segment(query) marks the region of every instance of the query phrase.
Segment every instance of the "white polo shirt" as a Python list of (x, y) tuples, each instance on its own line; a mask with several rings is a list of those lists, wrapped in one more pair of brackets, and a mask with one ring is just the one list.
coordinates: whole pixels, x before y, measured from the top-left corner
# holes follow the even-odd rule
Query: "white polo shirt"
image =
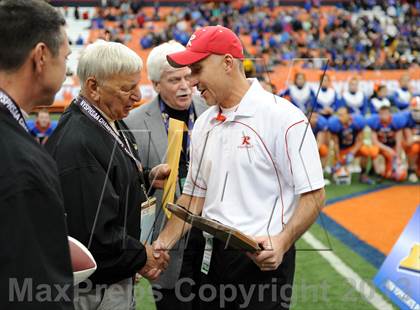
[(264, 90), (257, 80), (252, 80), (252, 84), (235, 111), (229, 111), (224, 122), (215, 119), (220, 110), (218, 106), (211, 107), (197, 119), (192, 133), (190, 166), (183, 193), (198, 197), (205, 197), (203, 216), (233, 227), (251, 236), (278, 234), (294, 212), (300, 194), (324, 187), (323, 174), (319, 157), (317, 144), (306, 118), (302, 112), (288, 101)]

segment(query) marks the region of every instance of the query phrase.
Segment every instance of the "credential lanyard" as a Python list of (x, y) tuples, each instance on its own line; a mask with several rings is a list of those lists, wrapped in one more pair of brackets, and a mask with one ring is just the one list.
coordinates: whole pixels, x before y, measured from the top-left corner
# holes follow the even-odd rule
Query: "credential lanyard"
[[(192, 102), (188, 110), (189, 114), (188, 122), (187, 126), (188, 130), (186, 145), (186, 154), (188, 155), (190, 143), (190, 137), (192, 130), (194, 126), (195, 118), (194, 108)], [(165, 127), (167, 133), (168, 133), (169, 127), (169, 115), (166, 110), (165, 105), (161, 98), (159, 98), (159, 105), (162, 117)]]
[(29, 129), (24, 118), (20, 108), (17, 105), (4, 91), (0, 90), (0, 106), (2, 106), (6, 108), (11, 115), (19, 124), (25, 131), (29, 133)]
[(133, 154), (128, 145), (128, 141), (122, 131), (121, 133), (125, 140), (126, 144), (121, 140), (119, 136), (114, 130), (108, 122), (98, 110), (87, 101), (84, 97), (79, 95), (77, 99), (74, 102), (77, 106), (81, 108), (82, 113), (113, 137), (113, 138), (124, 152), (136, 165), (142, 183), (141, 187), (146, 198), (149, 199), (145, 186), (145, 182), (142, 170), (142, 166), (140, 162)]

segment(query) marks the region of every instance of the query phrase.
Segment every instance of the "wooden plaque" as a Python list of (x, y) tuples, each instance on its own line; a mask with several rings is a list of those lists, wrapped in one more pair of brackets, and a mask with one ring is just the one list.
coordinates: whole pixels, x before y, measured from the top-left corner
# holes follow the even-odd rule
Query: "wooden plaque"
[(166, 207), (172, 213), (179, 218), (195, 227), (212, 235), (216, 238), (220, 240), (225, 242), (226, 248), (228, 247), (249, 252), (255, 252), (263, 250), (255, 240), (236, 229), (223, 224), (214, 220), (206, 218), (196, 215), (192, 213), (188, 210), (181, 206), (172, 203), (168, 203)]

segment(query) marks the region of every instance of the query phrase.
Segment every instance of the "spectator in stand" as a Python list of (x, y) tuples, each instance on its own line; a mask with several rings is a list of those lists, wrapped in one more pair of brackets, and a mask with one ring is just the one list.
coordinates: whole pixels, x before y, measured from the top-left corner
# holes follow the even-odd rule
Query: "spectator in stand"
[[(398, 2), (390, 3), (375, 0), (371, 1), (369, 7), (375, 6), (375, 14), (360, 9), (365, 6), (363, 2), (351, 2), (347, 5), (341, 5), (321, 14), (317, 5), (309, 5), (305, 8), (299, 7), (285, 8), (278, 12), (280, 1), (235, 1), (231, 3), (213, 2), (209, 3), (193, 2), (182, 10), (172, 12), (167, 16), (163, 15), (156, 0), (154, 13), (148, 17), (140, 9), (141, 1), (111, 1), (110, 6), (103, 9), (102, 15), (104, 19), (124, 24), (124, 28), (133, 20), (137, 20), (137, 26), (141, 29), (147, 20), (165, 20), (166, 24), (165, 31), (169, 36), (153, 42), (151, 48), (171, 39), (181, 40), (175, 38), (179, 22), (189, 25), (188, 29), (182, 33), (182, 38), (188, 38), (197, 27), (219, 24), (234, 30), (235, 34), (250, 35), (254, 49), (254, 58), (259, 53), (275, 54), (276, 58), (285, 62), (293, 58), (330, 58), (330, 68), (337, 70), (386, 69), (406, 69), (420, 64), (420, 28), (418, 24), (418, 9), (415, 4)], [(324, 66), (322, 62), (314, 60), (303, 65), (320, 69)]]
[(358, 87), (359, 82), (357, 77), (352, 77), (349, 81), (348, 85), (348, 89), (343, 92), (341, 100), (341, 105), (348, 106), (350, 113), (354, 113), (364, 115), (367, 113), (369, 107), (367, 98), (364, 94)]
[[(336, 70), (385, 69), (405, 69), (420, 63), (420, 29), (417, 24), (418, 9), (412, 4), (393, 3), (385, 6), (382, 2), (376, 1), (379, 9), (375, 8), (375, 17), (368, 12), (360, 10), (361, 4), (353, 2), (346, 8), (333, 8), (321, 16), (316, 6), (309, 6), (305, 8), (294, 7), (280, 11), (273, 9), (279, 7), (279, 1), (243, 1), (235, 3), (194, 3), (178, 13), (174, 12), (166, 16), (167, 32), (171, 35), (164, 40), (152, 45), (157, 46), (163, 41), (173, 39), (179, 22), (186, 22), (192, 27), (182, 36), (189, 37), (196, 28), (214, 24), (220, 24), (234, 30), (238, 34), (250, 35), (252, 43), (255, 47), (254, 57), (259, 53), (277, 54), (276, 58), (280, 59), (284, 62), (296, 57), (327, 57), (331, 60), (330, 67)], [(134, 15), (133, 11), (109, 10), (108, 17), (116, 20), (125, 19), (125, 15)], [(305, 65), (317, 68), (322, 68), (322, 62), (317, 61), (305, 62)], [(159, 10), (157, 15), (148, 17), (162, 20), (164, 17)], [(328, 22), (320, 32), (322, 18)], [(321, 47), (326, 48), (322, 52)]]

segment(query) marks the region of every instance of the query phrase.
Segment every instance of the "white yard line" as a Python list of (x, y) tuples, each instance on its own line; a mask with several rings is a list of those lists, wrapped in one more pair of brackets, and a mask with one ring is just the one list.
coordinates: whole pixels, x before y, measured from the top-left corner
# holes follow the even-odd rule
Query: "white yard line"
[[(331, 251), (319, 251), (318, 253), (342, 276), (346, 279), (348, 283), (366, 299), (374, 308), (382, 310), (393, 309), (390, 303), (386, 301), (383, 297), (376, 292), (374, 288), (365, 281), (336, 255)], [(315, 249), (326, 249), (327, 247), (321, 242), (313, 236), (310, 232), (306, 232), (302, 237), (302, 239)]]

